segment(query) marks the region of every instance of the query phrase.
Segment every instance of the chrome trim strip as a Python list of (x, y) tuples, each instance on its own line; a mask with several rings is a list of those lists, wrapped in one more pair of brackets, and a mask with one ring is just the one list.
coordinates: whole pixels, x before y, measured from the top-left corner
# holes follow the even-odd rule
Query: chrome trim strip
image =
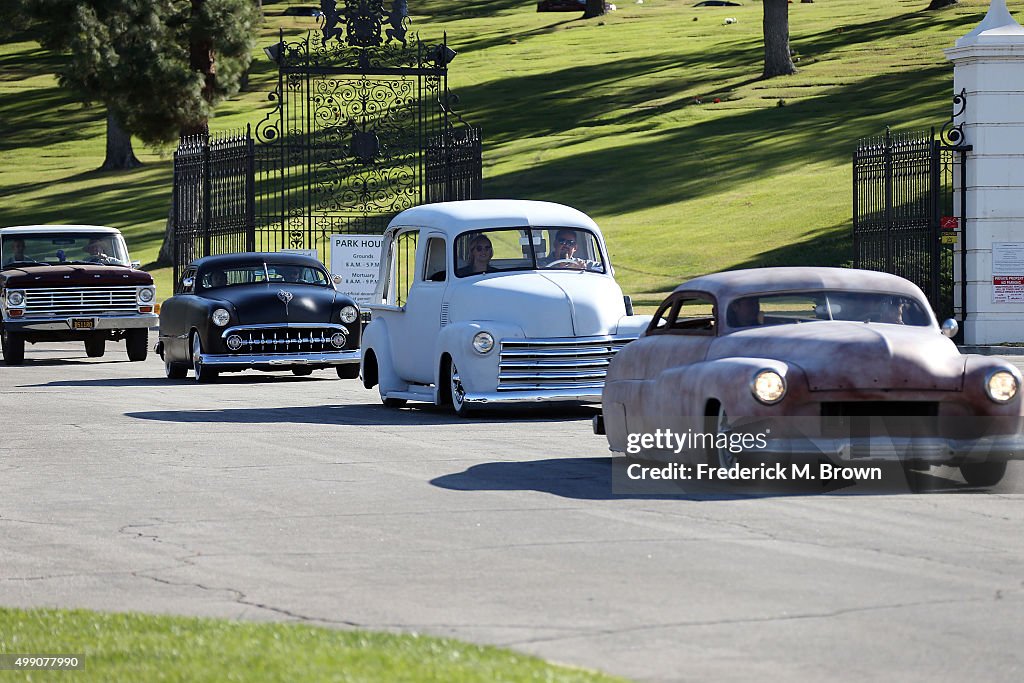
[(283, 329), (329, 329), (341, 332), (347, 336), (351, 336), (351, 332), (344, 325), (332, 323), (277, 323), (275, 324), (266, 324), (238, 325), (227, 328), (222, 332), (222, 338), (225, 338), (231, 334), (241, 331)]
[(256, 365), (291, 366), (318, 365), (328, 365), (333, 366), (360, 363), (361, 353), (358, 349), (353, 351), (300, 353), (294, 354), (254, 355), (200, 354), (199, 362), (210, 366), (237, 367), (248, 367)]
[(513, 403), (571, 401), (591, 403), (598, 403), (602, 400), (600, 387), (579, 387), (570, 389), (552, 389), (477, 393), (466, 393), (464, 402), (479, 405), (498, 403)]

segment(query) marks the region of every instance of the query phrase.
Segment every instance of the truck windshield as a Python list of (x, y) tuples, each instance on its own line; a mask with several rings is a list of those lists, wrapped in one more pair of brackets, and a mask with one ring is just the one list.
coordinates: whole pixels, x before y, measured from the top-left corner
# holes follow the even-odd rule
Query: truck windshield
[(465, 277), (485, 273), (530, 270), (564, 270), (584, 272), (605, 273), (607, 269), (596, 236), (587, 229), (557, 227), (548, 227), (484, 229), (462, 234), (454, 241), (456, 271), (457, 277)]
[(4, 265), (21, 264), (46, 264), (53, 265), (75, 263), (127, 266), (131, 263), (121, 235), (109, 233), (75, 233), (15, 234), (4, 236), (0, 245), (0, 256)]

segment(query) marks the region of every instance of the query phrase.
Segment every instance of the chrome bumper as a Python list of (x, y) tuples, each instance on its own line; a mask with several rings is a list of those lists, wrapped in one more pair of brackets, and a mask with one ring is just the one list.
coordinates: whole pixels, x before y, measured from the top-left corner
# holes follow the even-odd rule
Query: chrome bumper
[(351, 351), (298, 353), (289, 355), (283, 354), (253, 355), (231, 354), (201, 354), (199, 359), (200, 363), (213, 367), (247, 367), (264, 365), (285, 367), (294, 366), (321, 365), (335, 366), (359, 363), (361, 358), (360, 349)]
[(576, 388), (571, 389), (529, 390), (477, 393), (466, 393), (464, 401), (469, 404), (482, 405), (505, 403), (518, 403), (570, 401), (586, 403), (599, 403), (601, 399), (601, 388)]
[[(15, 318), (5, 317), (3, 322), (5, 326), (12, 330), (53, 331), (67, 331), (86, 332), (92, 330), (117, 330), (156, 327), (159, 322), (159, 316), (155, 314), (138, 314), (125, 316), (94, 316), (86, 315), (55, 318), (21, 317)], [(72, 328), (72, 320), (92, 320), (94, 325), (90, 328)]]

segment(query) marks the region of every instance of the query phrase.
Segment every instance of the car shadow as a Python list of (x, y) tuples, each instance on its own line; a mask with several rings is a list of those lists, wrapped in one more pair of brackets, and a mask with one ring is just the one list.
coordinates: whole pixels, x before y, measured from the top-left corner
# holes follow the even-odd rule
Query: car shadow
[(521, 461), (490, 462), (472, 466), (463, 471), (435, 478), (430, 483), (441, 488), (460, 491), (536, 491), (570, 499), (593, 500), (643, 499), (664, 500), (715, 501), (783, 497), (827, 495), (903, 495), (911, 493), (983, 493), (989, 490), (970, 486), (958, 479), (954, 469), (939, 468), (946, 471), (905, 473), (898, 465), (883, 468), (883, 478), (879, 481), (822, 483), (814, 481), (759, 482), (753, 485), (697, 481), (673, 482), (631, 482), (624, 472), (629, 464), (637, 461), (619, 457), (584, 457)]
[(280, 423), (415, 426), (457, 424), (463, 425), (520, 422), (564, 422), (568, 420), (587, 419), (594, 413), (593, 409), (576, 409), (552, 414), (551, 410), (531, 409), (504, 410), (467, 418), (457, 417), (442, 407), (432, 406), (398, 409), (388, 408), (378, 404), (351, 404), (337, 405), (254, 408), (230, 408), (203, 410), (144, 411), (124, 413), (128, 417), (144, 420), (187, 423), (274, 424)]

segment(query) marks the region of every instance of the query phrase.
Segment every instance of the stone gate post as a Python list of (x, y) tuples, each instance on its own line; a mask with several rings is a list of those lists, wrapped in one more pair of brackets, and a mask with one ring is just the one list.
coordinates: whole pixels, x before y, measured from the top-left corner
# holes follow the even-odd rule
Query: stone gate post
[(966, 277), (966, 296), (964, 338), (966, 345), (1024, 341), (1024, 28), (1010, 15), (1004, 0), (992, 0), (988, 13), (979, 26), (958, 40), (945, 54), (954, 64), (954, 93), (966, 92), (966, 109), (961, 120), (966, 144), (974, 146), (967, 156), (964, 238), (956, 247), (966, 250), (966, 273), (960, 272), (960, 253), (956, 255), (956, 291), (958, 299), (962, 280)]

